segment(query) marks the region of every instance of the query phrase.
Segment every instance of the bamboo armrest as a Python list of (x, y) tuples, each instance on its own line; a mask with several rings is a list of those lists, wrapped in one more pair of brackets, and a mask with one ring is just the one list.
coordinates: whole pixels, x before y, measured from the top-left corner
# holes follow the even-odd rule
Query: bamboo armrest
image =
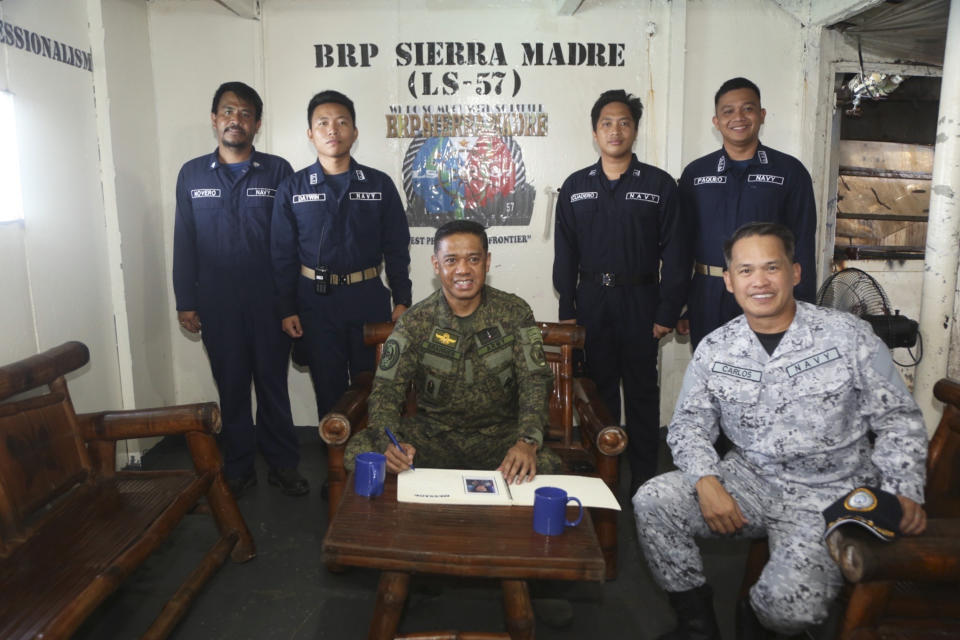
[(329, 445), (341, 445), (345, 444), (357, 427), (365, 418), (367, 414), (367, 402), (372, 386), (373, 373), (369, 372), (362, 372), (355, 376), (352, 384), (330, 411), (322, 419), (319, 426), (319, 434), (322, 440)]
[(573, 383), (574, 403), (579, 419), (579, 426), (586, 439), (602, 454), (608, 456), (615, 456), (623, 452), (627, 444), (627, 436), (623, 428), (614, 423), (592, 380), (588, 378), (575, 378)]
[(847, 580), (855, 583), (880, 580), (900, 580), (922, 582), (950, 582), (960, 580), (960, 519), (930, 519), (925, 533), (918, 536), (903, 536), (892, 542), (884, 542), (859, 526), (843, 526), (831, 533), (827, 540), (827, 546)]
[(104, 412), (77, 415), (81, 437), (85, 440), (117, 440), (202, 432), (209, 434), (219, 433), (221, 426), (221, 417), (219, 408), (216, 403), (209, 402), (185, 405), (138, 410)]
[(89, 360), (89, 350), (83, 343), (72, 341), (58, 346), (20, 361), (0, 367), (0, 401), (4, 399), (36, 387), (48, 384), (63, 375), (84, 366)]

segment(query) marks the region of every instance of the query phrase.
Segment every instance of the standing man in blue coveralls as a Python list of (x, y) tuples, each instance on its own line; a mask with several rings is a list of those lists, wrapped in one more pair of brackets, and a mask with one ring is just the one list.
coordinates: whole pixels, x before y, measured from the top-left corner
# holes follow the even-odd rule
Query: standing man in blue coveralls
[(691, 260), (685, 230), (677, 218), (675, 181), (668, 173), (639, 161), (632, 150), (643, 109), (640, 100), (622, 90), (604, 91), (591, 110), (593, 136), (601, 155), (599, 162), (573, 173), (562, 185), (557, 202), (553, 280), (559, 296), (559, 321), (585, 326), (585, 373), (594, 380), (613, 418), (620, 419), (620, 383), (624, 390), (629, 463), (631, 470), (631, 493), (656, 472), (659, 437), (659, 392), (657, 370), (658, 342), (675, 327), (686, 293)]
[[(258, 447), (269, 465), (268, 481), (288, 495), (304, 495), (310, 490), (307, 481), (298, 473), (299, 445), (293, 426), (287, 385), (290, 339), (281, 331), (275, 310), (269, 248), (270, 222), (277, 185), (293, 172), (285, 159), (254, 150), (253, 141), (261, 125), (262, 100), (255, 90), (239, 81), (221, 84), (213, 97), (210, 119), (219, 144), (215, 151), (185, 163), (178, 176), (174, 242), (173, 282), (180, 325), (189, 332), (201, 334), (219, 392), (223, 426), (221, 437), (228, 485), (237, 497), (258, 482), (253, 460)], [(258, 399), (255, 425), (251, 417), (251, 379)]]
[(814, 303), (816, 288), (815, 251), (816, 207), (810, 174), (796, 158), (762, 145), (759, 140), (760, 127), (764, 124), (766, 112), (761, 106), (760, 89), (747, 78), (737, 77), (724, 82), (715, 95), (715, 113), (712, 122), (723, 138), (723, 148), (689, 163), (679, 180), (679, 207), (694, 230), (694, 272), (687, 303), (688, 318), (681, 319), (677, 327), (679, 333), (690, 333), (693, 347), (705, 336), (742, 312), (734, 297), (724, 286), (722, 244), (742, 225), (753, 221), (776, 222), (789, 227), (796, 239), (796, 258), (802, 269), (802, 279), (794, 291), (796, 299)]
[[(356, 162), (349, 153), (358, 136), (353, 102), (341, 92), (329, 90), (316, 94), (307, 105), (308, 136), (317, 150), (317, 162), (295, 173), (278, 188), (272, 223), (271, 253), (283, 331), (292, 338), (303, 340), (315, 391), (319, 417), (325, 415), (348, 387), (348, 377), (375, 369), (375, 350), (362, 344), (363, 323), (396, 320), (411, 304), (412, 286), (409, 277), (409, 229), (400, 197), (389, 175)], [(379, 273), (384, 262), (390, 291), (382, 283)]]

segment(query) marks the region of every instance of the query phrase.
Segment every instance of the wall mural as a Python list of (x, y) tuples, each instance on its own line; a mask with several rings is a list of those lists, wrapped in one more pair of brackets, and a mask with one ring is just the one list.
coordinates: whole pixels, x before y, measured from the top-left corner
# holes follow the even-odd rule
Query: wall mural
[[(394, 48), (396, 68), (410, 68), (405, 85), (415, 104), (388, 106), (385, 137), (409, 139), (402, 165), (402, 185), (408, 205), (407, 216), (411, 227), (437, 227), (455, 218), (473, 220), (487, 226), (528, 226), (532, 218), (536, 189), (528, 180), (520, 138), (548, 136), (548, 115), (540, 104), (502, 104), (497, 98), (518, 98), (524, 84), (520, 70), (526, 67), (560, 66), (585, 67), (624, 67), (625, 43), (519, 43), (516, 65), (509, 65), (508, 49), (501, 42), (401, 42)], [(371, 67), (380, 52), (380, 46), (373, 43), (315, 44), (315, 67)], [(463, 104), (431, 104), (421, 101), (441, 96), (463, 99)], [(504, 242), (527, 242), (529, 234), (502, 237)]]

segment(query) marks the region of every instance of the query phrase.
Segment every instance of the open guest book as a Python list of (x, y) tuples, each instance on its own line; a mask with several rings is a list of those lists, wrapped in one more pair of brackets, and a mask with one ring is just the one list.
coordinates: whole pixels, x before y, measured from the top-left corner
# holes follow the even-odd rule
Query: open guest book
[(575, 475), (537, 475), (533, 481), (508, 485), (499, 471), (480, 470), (432, 469), (418, 468), (398, 474), (397, 502), (434, 504), (481, 505), (506, 505), (533, 506), (535, 489), (542, 487), (557, 487), (565, 490), (568, 495), (579, 498), (584, 506), (621, 510), (617, 500), (605, 483), (598, 478)]

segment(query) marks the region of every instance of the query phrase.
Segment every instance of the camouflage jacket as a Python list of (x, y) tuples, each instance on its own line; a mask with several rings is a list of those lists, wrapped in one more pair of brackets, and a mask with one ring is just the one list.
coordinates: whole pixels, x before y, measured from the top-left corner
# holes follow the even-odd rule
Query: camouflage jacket
[(370, 425), (395, 427), (411, 380), (416, 390), (419, 416), (424, 416), (438, 429), (480, 430), (510, 422), (518, 424), (517, 437), (528, 436), (541, 443), (548, 418), (548, 398), (553, 382), (552, 370), (545, 360), (541, 335), (529, 306), (519, 297), (485, 285), (481, 305), (467, 318), (454, 316), (440, 290), (410, 308), (399, 320), (384, 346), (368, 405)]
[[(733, 455), (739, 455), (763, 477), (814, 486), (834, 484), (839, 487), (882, 481), (881, 488), (922, 503), (928, 441), (921, 413), (896, 370), (887, 349), (867, 323), (850, 314), (797, 301), (797, 314), (772, 356), (768, 355), (742, 315), (709, 334), (699, 345), (688, 368), (667, 439), (677, 465), (693, 482), (705, 475), (717, 475), (719, 458), (712, 445), (721, 428), (735, 446)], [(868, 430), (877, 435), (873, 447), (868, 440)]]

